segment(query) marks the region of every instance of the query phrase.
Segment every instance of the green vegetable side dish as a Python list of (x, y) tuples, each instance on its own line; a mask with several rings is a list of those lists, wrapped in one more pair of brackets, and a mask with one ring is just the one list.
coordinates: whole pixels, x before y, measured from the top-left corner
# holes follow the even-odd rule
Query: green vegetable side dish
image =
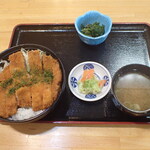
[(105, 26), (104, 25), (100, 25), (100, 23), (96, 22), (92, 24), (89, 24), (85, 26), (82, 24), (81, 25), (81, 32), (86, 35), (91, 37), (95, 37), (102, 36), (105, 32)]
[(83, 82), (79, 81), (78, 83), (79, 89), (80, 92), (84, 94), (97, 94), (101, 92), (101, 88), (99, 86), (99, 80), (98, 80), (94, 77), (91, 79), (86, 80)]
[(84, 70), (83, 73), (81, 80), (78, 81), (78, 88), (80, 93), (85, 94), (97, 94), (101, 92), (103, 87), (104, 87), (104, 85), (106, 82), (106, 80), (99, 80), (95, 77), (95, 73), (94, 69), (86, 69), (88, 70)]

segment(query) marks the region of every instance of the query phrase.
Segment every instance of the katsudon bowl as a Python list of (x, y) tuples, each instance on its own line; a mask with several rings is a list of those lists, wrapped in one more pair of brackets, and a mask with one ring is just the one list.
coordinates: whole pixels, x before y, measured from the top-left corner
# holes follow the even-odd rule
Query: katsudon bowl
[[(55, 109), (57, 109), (56, 106), (61, 99), (61, 96), (64, 91), (65, 87), (66, 80), (65, 77), (65, 71), (62, 63), (60, 59), (56, 55), (53, 51), (48, 48), (41, 45), (33, 44), (20, 44), (22, 45), (15, 46), (8, 49), (0, 53), (0, 72), (2, 72), (2, 69), (8, 65), (9, 63), (8, 58), (9, 58), (10, 55), (15, 53), (21, 50), (22, 49), (26, 50), (30, 52), (32, 50), (40, 50), (40, 52), (42, 52), (47, 56), (51, 56), (58, 62), (61, 74), (61, 81), (59, 84), (59, 89), (54, 101), (52, 103), (49, 107), (39, 111), (34, 111), (29, 108), (24, 108), (21, 110), (22, 109), (18, 107), (17, 110), (17, 116), (23, 115), (24, 117), (21, 119), (17, 119), (15, 115), (15, 117), (10, 116), (12, 117), (6, 118), (0, 117), (0, 119), (2, 122), (15, 123), (27, 123), (36, 121), (41, 119), (52, 112)], [(0, 105), (2, 104), (0, 101)], [(34, 87), (33, 90), (34, 92)], [(6, 63), (7, 61), (8, 63)], [(18, 63), (20, 63), (19, 61)], [(7, 111), (9, 111), (8, 109)]]

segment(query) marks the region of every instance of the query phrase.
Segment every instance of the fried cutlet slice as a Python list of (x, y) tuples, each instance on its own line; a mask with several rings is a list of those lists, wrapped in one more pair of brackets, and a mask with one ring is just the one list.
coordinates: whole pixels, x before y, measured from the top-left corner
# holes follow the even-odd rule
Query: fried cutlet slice
[(31, 87), (32, 89), (31, 88), (32, 94), (32, 109), (35, 111), (42, 110), (47, 108), (53, 104), (52, 94), (51, 85), (46, 83), (41, 83), (43, 82), (36, 84)]
[(16, 89), (16, 93), (14, 94), (16, 94), (17, 102), (18, 106), (21, 107), (32, 107), (31, 92), (31, 87), (23, 87), (19, 88), (17, 91)]
[(0, 82), (1, 82), (10, 78), (11, 78), (11, 75), (10, 70), (8, 65), (7, 67), (5, 67), (3, 71), (0, 73)]
[(6, 104), (6, 113), (8, 117), (9, 115), (9, 117), (15, 114), (16, 114), (17, 110), (17, 103), (15, 95), (7, 96), (6, 94), (5, 98)]
[(35, 84), (31, 86), (31, 90), (32, 104), (32, 109), (35, 111), (42, 110), (43, 108), (43, 88), (44, 84), (42, 83), (39, 83)]
[(0, 117), (7, 118), (8, 118), (7, 114), (6, 113), (6, 107), (5, 94), (4, 90), (1, 88), (0, 89)]
[[(43, 83), (36, 83), (38, 84), (34, 84), (31, 86), (31, 90), (32, 104), (32, 109), (35, 111), (42, 110), (43, 108)], [(38, 70), (38, 72), (42, 72), (42, 65), (40, 51), (38, 50), (32, 50), (28, 52), (28, 62), (31, 73), (33, 71)]]
[(57, 63), (56, 61), (55, 66), (54, 65), (52, 69), (53, 71), (53, 76), (54, 76), (52, 84), (52, 89), (56, 89), (54, 90), (53, 91), (53, 99), (56, 99), (59, 91), (60, 90), (60, 86), (62, 79), (62, 74), (58, 61)]
[(53, 103), (52, 93), (51, 84), (44, 83), (43, 94), (43, 109), (45, 109), (51, 106)]
[[(7, 88), (9, 87), (2, 87), (4, 88), (0, 87), (0, 105), (1, 103), (0, 108), (0, 116), (4, 118), (8, 118), (9, 116), (14, 115), (17, 111), (17, 105), (16, 100), (14, 95), (12, 96), (8, 96), (8, 90)], [(0, 81), (6, 81), (11, 78), (10, 67), (11, 66), (8, 66), (1, 72), (0, 77)]]
[(32, 50), (28, 52), (28, 61), (30, 68), (30, 70), (37, 69), (43, 70), (42, 69), (42, 65), (40, 51), (38, 50)]
[[(19, 52), (14, 53), (9, 56), (10, 66), (9, 64), (10, 68), (10, 73), (11, 71), (13, 77), (13, 75), (17, 75), (14, 80), (14, 82), (12, 86), (12, 87), (18, 84), (15, 83), (21, 84), (23, 78), (27, 78), (29, 75), (28, 73), (27, 75), (26, 62), (23, 54), (20, 50)], [(31, 105), (31, 92), (30, 87), (22, 87), (17, 90), (15, 96), (16, 94), (17, 103), (19, 107), (30, 107)], [(20, 73), (23, 73), (23, 75), (19, 76), (19, 72), (15, 72), (16, 71), (20, 71)]]
[(56, 58), (55, 60), (52, 56), (48, 55), (50, 56), (43, 54), (42, 60), (43, 64), (43, 69), (45, 69), (43, 70), (48, 69), (52, 71), (53, 67), (53, 64), (54, 66), (56, 62)]
[(53, 75), (53, 79), (51, 87), (52, 91), (52, 99), (55, 100), (57, 96), (60, 89), (60, 84), (62, 80), (62, 73), (60, 67), (59, 62), (51, 56), (43, 55), (43, 68), (44, 70), (49, 69), (52, 71)]
[(16, 100), (15, 95), (7, 96), (7, 92), (6, 94), (7, 91), (3, 89), (0, 89), (0, 116), (4, 118), (7, 118), (15, 114), (16, 114), (17, 110), (17, 104)]
[(13, 74), (15, 71), (19, 70), (23, 70), (21, 71), (25, 70), (26, 72), (26, 68), (24, 58), (21, 51), (14, 53), (9, 56), (10, 66), (9, 64), (10, 72), (11, 73)]

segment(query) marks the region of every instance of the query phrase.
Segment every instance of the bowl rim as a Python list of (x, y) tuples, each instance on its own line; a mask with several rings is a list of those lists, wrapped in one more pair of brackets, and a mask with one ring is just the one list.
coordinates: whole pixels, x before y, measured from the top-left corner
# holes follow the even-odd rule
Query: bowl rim
[[(104, 14), (99, 12), (99, 11), (98, 11), (93, 10), (89, 11), (80, 16), (76, 18), (75, 23), (75, 27), (78, 33), (82, 36), (89, 39), (94, 40), (104, 38), (110, 33), (112, 26), (112, 19), (108, 16)], [(84, 34), (79, 30), (77, 23), (79, 20), (89, 14), (91, 13), (94, 13), (99, 15), (103, 17), (108, 19), (110, 24), (108, 29), (103, 35), (96, 37), (91, 37)]]
[[(74, 66), (70, 72), (68, 78), (68, 83), (70, 91), (72, 92), (74, 96), (75, 96), (81, 100), (89, 102), (92, 102), (100, 100), (106, 96), (110, 90), (111, 89), (111, 85), (112, 79), (110, 73), (106, 67), (105, 67), (101, 64), (97, 62), (91, 61), (84, 61), (86, 62), (82, 62)], [(89, 99), (81, 97), (77, 94), (73, 91), (75, 90), (72, 90), (70, 82), (71, 76), (74, 71), (80, 66), (85, 65), (83, 64), (88, 64), (86, 63), (91, 63), (95, 65), (96, 65), (104, 70), (107, 74), (109, 78), (109, 84), (107, 89), (104, 93), (104, 94), (99, 97), (93, 99)]]
[(3, 58), (7, 57), (12, 54), (18, 51), (22, 48), (33, 50), (31, 49), (39, 49), (43, 51), (45, 50), (46, 52), (56, 59), (57, 59), (60, 65), (60, 66), (62, 73), (62, 79), (61, 88), (56, 99), (53, 104), (49, 108), (45, 109), (40, 113), (32, 117), (26, 119), (20, 120), (11, 120), (7, 118), (4, 118), (0, 117), (0, 121), (2, 121), (10, 123), (27, 123), (31, 122), (36, 121), (42, 118), (52, 111), (53, 111), (53, 110), (56, 106), (61, 96), (65, 89), (66, 85), (66, 75), (63, 63), (62, 62), (58, 56), (49, 48), (42, 45), (29, 43), (25, 43), (27, 44), (22, 44), (15, 46), (9, 48), (5, 50), (0, 53), (0, 58), (5, 57)]

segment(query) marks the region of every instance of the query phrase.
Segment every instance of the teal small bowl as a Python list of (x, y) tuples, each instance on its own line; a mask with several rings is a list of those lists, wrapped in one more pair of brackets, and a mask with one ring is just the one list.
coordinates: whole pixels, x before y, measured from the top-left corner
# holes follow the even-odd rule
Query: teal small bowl
[[(108, 36), (111, 30), (112, 26), (112, 21), (110, 17), (103, 14), (97, 11), (89, 11), (84, 14), (78, 17), (75, 22), (75, 27), (78, 34), (81, 40), (85, 43), (89, 45), (96, 45), (100, 44), (104, 42)], [(105, 27), (105, 33), (101, 36), (96, 37), (92, 37), (85, 35), (82, 33), (81, 32), (81, 24), (85, 26), (88, 24), (92, 24), (96, 22), (98, 22), (101, 24), (99, 25), (104, 25)]]

